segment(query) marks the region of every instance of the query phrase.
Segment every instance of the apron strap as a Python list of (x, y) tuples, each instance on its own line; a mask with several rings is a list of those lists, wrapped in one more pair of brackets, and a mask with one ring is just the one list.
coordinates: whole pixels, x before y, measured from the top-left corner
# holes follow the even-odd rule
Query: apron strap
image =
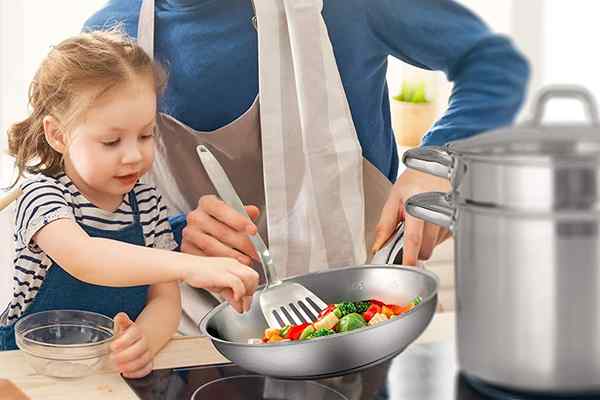
[(138, 24), (137, 39), (138, 43), (153, 60), (154, 58), (154, 43), (155, 21), (155, 0), (143, 0), (140, 8)]
[(139, 209), (136, 196), (135, 193), (135, 188), (129, 192), (128, 197), (132, 211), (134, 219), (134, 223), (139, 224), (141, 219), (140, 216)]
[[(322, 43), (323, 33), (321, 32), (322, 18), (321, 14), (322, 0), (283, 0), (287, 18), (293, 66), (296, 72), (296, 87), (300, 109), (300, 118), (306, 132), (319, 132), (308, 137), (304, 136), (305, 151), (310, 155), (322, 153), (329, 155), (323, 157), (317, 156), (311, 157), (308, 167), (313, 184), (314, 206), (319, 217), (315, 222), (322, 235), (327, 255), (328, 265), (335, 265), (339, 254), (354, 254), (355, 249), (354, 244), (353, 231), (348, 223), (350, 216), (346, 215), (345, 201), (350, 196), (362, 196), (361, 192), (347, 193), (344, 178), (339, 167), (345, 160), (339, 160), (340, 155), (336, 143), (342, 142), (344, 146), (350, 147), (349, 143), (357, 142), (356, 133), (344, 134), (345, 138), (337, 137), (335, 129), (330, 128), (331, 120), (338, 124), (343, 122), (337, 116), (332, 104), (332, 96), (338, 101), (346, 101), (343, 90), (334, 91), (330, 89), (331, 78), (326, 71), (327, 66), (326, 57), (335, 60), (332, 49), (324, 47)], [(344, 157), (354, 157), (353, 161), (359, 165), (360, 150), (355, 147), (353, 154), (345, 153)], [(330, 182), (327, 186), (327, 190), (323, 190), (321, 174), (326, 174)], [(331, 208), (330, 198), (340, 199), (339, 207)], [(337, 224), (320, 223), (329, 220), (333, 217)], [(331, 162), (331, 157), (337, 157), (337, 162)], [(327, 118), (313, 118), (319, 115), (327, 116)], [(348, 132), (353, 127), (348, 126)]]

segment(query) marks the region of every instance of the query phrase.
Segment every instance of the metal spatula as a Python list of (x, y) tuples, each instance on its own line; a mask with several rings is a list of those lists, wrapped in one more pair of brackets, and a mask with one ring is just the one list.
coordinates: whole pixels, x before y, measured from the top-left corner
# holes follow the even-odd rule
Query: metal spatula
[[(312, 292), (300, 284), (289, 282), (282, 282), (278, 277), (269, 250), (258, 233), (249, 237), (261, 261), (266, 280), (266, 284), (259, 296), (260, 305), (264, 316), (269, 326), (279, 328), (290, 324), (294, 325), (316, 321), (320, 312), (328, 305)], [(196, 149), (199, 157), (214, 187), (223, 201), (242, 214), (248, 216), (243, 204), (232, 185), (228, 177), (220, 164), (206, 146), (200, 144)]]

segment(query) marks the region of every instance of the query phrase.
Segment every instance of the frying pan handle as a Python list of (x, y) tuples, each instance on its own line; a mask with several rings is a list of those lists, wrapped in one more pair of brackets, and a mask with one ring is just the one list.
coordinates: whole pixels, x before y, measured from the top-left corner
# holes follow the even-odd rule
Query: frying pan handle
[(404, 224), (402, 221), (396, 230), (381, 249), (375, 253), (370, 262), (370, 264), (377, 265), (386, 265), (401, 264), (402, 262), (404, 242)]
[(415, 195), (408, 199), (405, 205), (405, 209), (408, 214), (412, 216), (433, 224), (441, 226), (448, 229), (453, 230), (455, 219), (456, 208), (453, 200), (450, 194), (439, 192), (430, 192)]

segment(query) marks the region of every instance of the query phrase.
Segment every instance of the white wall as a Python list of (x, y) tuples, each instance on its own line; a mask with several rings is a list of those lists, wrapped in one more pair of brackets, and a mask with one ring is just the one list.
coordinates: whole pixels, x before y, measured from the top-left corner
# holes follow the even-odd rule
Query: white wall
[[(23, 12), (23, 3), (16, 1), (12, 2), (2, 1), (0, 5), (0, 60), (6, 60), (10, 62), (0, 62), (0, 132), (5, 132), (8, 126), (7, 122), (15, 112), (15, 104), (24, 102), (26, 96), (20, 85), (21, 60), (23, 59), (24, 47), (22, 42), (23, 34), (22, 16)], [(14, 248), (11, 229), (12, 225), (12, 207), (0, 212), (0, 314), (8, 302), (12, 291), (12, 281), (13, 267), (11, 261)], [(8, 172), (12, 163), (8, 157), (0, 155), (0, 186), (4, 187), (11, 180)], [(6, 145), (6, 135), (0, 133), (0, 144), (4, 149)]]
[[(544, 22), (542, 28), (543, 40), (541, 46), (541, 59), (538, 66), (541, 71), (540, 84), (570, 83), (585, 86), (595, 95), (597, 100), (600, 99), (600, 56), (597, 43), (600, 36), (600, 25), (598, 21), (600, 14), (600, 2), (587, 0), (544, 0), (544, 8), (543, 12)], [(555, 101), (548, 104), (546, 121), (584, 120), (583, 108), (578, 102), (570, 101)]]
[[(6, 148), (6, 131), (9, 125), (27, 116), (27, 94), (28, 86), (40, 61), (53, 45), (70, 35), (78, 33), (85, 19), (104, 4), (106, 0), (87, 0), (83, 1), (63, 0), (0, 0), (0, 144), (2, 149)], [(4, 308), (12, 294), (12, 255), (13, 251), (12, 230), (12, 207), (0, 212), (0, 251), (0, 313)], [(12, 163), (10, 157), (0, 154), (0, 187), (4, 187), (12, 178)]]

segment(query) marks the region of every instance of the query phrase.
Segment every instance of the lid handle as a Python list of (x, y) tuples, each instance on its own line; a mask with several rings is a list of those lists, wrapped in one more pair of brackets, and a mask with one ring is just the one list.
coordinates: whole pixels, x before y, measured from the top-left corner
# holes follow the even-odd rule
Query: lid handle
[(592, 126), (600, 126), (600, 122), (595, 99), (592, 93), (584, 87), (575, 85), (552, 85), (540, 90), (534, 103), (533, 117), (529, 124), (534, 127), (541, 127), (545, 109), (545, 108), (550, 99), (557, 98), (577, 99), (583, 102), (586, 116)]

